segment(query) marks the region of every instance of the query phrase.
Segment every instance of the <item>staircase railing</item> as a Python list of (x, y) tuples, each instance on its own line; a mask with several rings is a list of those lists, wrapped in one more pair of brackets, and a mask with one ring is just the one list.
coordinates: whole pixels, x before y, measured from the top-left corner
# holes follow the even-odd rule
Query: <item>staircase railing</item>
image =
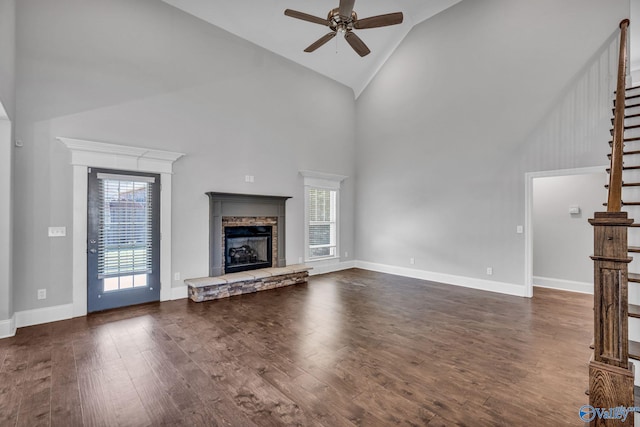
[[(633, 259), (628, 256), (627, 229), (634, 221), (627, 218), (627, 212), (622, 212), (622, 181), (624, 146), (627, 50), (629, 20), (623, 20), (620, 25), (620, 46), (615, 107), (607, 212), (596, 212), (590, 222), (594, 227), (594, 253), (591, 257), (594, 261), (594, 353), (589, 365), (589, 402), (592, 407), (608, 409), (622, 406), (626, 408), (634, 406), (634, 366), (629, 360), (628, 320), (628, 263)], [(594, 417), (589, 425), (596, 426), (634, 426), (633, 413), (630, 413), (625, 421)]]
[(620, 26), (621, 32), (620, 37), (618, 67), (616, 95), (615, 106), (612, 149), (609, 187), (607, 207), (607, 212), (620, 212), (622, 205), (622, 182), (623, 160), (623, 147), (625, 112), (625, 102), (626, 72), (628, 60), (627, 55), (628, 28), (630, 22), (628, 19), (621, 22)]

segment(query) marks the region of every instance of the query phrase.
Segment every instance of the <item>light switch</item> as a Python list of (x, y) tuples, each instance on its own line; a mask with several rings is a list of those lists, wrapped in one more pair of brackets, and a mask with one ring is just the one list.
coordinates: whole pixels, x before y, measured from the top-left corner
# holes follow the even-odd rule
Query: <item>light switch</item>
[(569, 209), (569, 213), (573, 215), (576, 214), (580, 214), (581, 212), (581, 210), (579, 206), (570, 206)]

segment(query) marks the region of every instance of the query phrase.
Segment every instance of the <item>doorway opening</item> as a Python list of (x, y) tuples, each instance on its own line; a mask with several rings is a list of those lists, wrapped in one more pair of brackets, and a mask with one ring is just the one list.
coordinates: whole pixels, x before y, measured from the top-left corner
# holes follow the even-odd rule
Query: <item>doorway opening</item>
[(606, 166), (550, 171), (527, 173), (526, 178), (525, 280), (528, 296), (533, 296), (533, 286), (537, 286), (579, 292), (593, 293), (592, 262), (589, 258), (593, 250), (593, 230), (587, 219), (593, 217), (594, 212), (604, 210), (602, 204), (606, 199), (606, 190), (604, 186), (607, 181)]

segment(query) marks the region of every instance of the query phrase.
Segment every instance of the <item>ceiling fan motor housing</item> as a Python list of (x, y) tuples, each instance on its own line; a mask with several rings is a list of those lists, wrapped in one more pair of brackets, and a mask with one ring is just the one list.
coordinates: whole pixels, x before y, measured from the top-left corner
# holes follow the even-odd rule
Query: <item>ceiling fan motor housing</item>
[(334, 31), (340, 32), (344, 32), (353, 30), (353, 23), (357, 21), (357, 15), (355, 11), (351, 11), (351, 16), (345, 20), (345, 17), (341, 16), (339, 12), (339, 8), (333, 8), (329, 13), (327, 19), (330, 22), (329, 27)]

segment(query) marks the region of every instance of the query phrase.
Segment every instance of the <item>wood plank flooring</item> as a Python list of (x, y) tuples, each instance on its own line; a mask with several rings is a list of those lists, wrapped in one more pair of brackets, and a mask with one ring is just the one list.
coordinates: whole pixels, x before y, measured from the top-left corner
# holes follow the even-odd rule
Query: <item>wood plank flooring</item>
[(116, 310), (71, 320), (19, 329), (15, 337), (0, 340), (0, 426), (146, 426), (169, 425), (200, 426), (453, 426), (579, 426), (578, 408), (587, 402), (589, 346), (592, 335), (592, 296), (536, 288), (534, 299), (519, 298), (354, 269), (310, 278), (307, 284), (198, 304), (183, 300)]

